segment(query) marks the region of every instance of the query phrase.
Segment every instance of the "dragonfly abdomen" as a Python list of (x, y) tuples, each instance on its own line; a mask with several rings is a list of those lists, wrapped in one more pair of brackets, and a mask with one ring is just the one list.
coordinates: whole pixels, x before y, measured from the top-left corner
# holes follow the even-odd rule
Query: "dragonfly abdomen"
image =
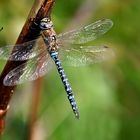
[(79, 119), (79, 115), (78, 108), (76, 102), (74, 98), (73, 92), (68, 80), (67, 76), (66, 75), (59, 59), (58, 58), (58, 52), (50, 52), (51, 57), (54, 61), (56, 65), (58, 72), (60, 76), (66, 92), (67, 94), (68, 99), (71, 105), (73, 111), (77, 119), (78, 117)]

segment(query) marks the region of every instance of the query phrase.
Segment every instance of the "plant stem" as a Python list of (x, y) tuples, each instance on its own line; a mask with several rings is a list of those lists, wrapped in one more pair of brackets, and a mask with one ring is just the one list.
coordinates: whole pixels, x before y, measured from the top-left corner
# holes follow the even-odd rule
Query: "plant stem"
[[(49, 18), (50, 16), (51, 10), (54, 3), (54, 0), (35, 0), (35, 1), (30, 12), (28, 17), (18, 38), (16, 42), (16, 44), (21, 44), (25, 42), (30, 41), (38, 37), (38, 36), (40, 32), (40, 30), (41, 29), (33, 27), (36, 25), (33, 23), (39, 23), (41, 19), (48, 16)], [(0, 79), (0, 110), (4, 112), (7, 110), (7, 107), (12, 96), (15, 90), (16, 86), (5, 86), (3, 83), (3, 81), (6, 75), (13, 69), (26, 62), (27, 61), (12, 61), (8, 60), (1, 74)], [(6, 113), (4, 113), (5, 115), (0, 116), (0, 125), (2, 121), (3, 123), (5, 118)], [(3, 126), (0, 126), (1, 130), (0, 133), (2, 133), (4, 125), (2, 122)], [(20, 77), (22, 73), (17, 76), (17, 79), (20, 78)], [(12, 52), (13, 54), (15, 49), (15, 46)]]

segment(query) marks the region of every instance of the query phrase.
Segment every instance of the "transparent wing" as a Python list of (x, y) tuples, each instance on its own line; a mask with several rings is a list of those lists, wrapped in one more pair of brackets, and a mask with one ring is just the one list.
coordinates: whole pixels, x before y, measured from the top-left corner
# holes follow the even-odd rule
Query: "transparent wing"
[(84, 27), (77, 30), (72, 30), (74, 31), (67, 32), (63, 34), (61, 34), (57, 36), (58, 42), (75, 44), (80, 44), (88, 42), (93, 40), (107, 32), (111, 27), (112, 27), (113, 23), (110, 19), (103, 19)]
[[(87, 41), (91, 41), (95, 39), (99, 36), (103, 34), (109, 30), (112, 26), (113, 25), (112, 21), (108, 19), (103, 19), (105, 20), (100, 20), (96, 22), (84, 27), (77, 30), (75, 30), (62, 34), (61, 34), (57, 36), (58, 42), (58, 44), (65, 43), (79, 44), (89, 42)], [(30, 59), (45, 51), (46, 51), (46, 47), (42, 47), (44, 46), (44, 42), (42, 39), (42, 37), (38, 38), (38, 39), (23, 43), (23, 44), (14, 45), (10, 45), (3, 47), (0, 48), (0, 59), (6, 59), (17, 61), (21, 61)], [(14, 46), (14, 50), (13, 53), (12, 51), (12, 50)], [(12, 54), (10, 53), (12, 52)]]
[(27, 81), (31, 81), (36, 79), (42, 76), (48, 72), (51, 68), (52, 67), (49, 55), (44, 53), (45, 54), (43, 54), (39, 56), (35, 57), (27, 62), (28, 63), (24, 63), (14, 69), (8, 73), (4, 79), (3, 83), (7, 86), (11, 86), (23, 83)]
[(100, 62), (107, 60), (108, 60), (114, 56), (114, 51), (110, 48), (106, 46), (80, 46), (78, 49), (77, 46), (75, 50), (75, 48), (71, 48), (63, 49), (64, 50), (60, 51), (60, 55), (63, 63), (66, 65), (73, 66), (75, 67), (87, 65)]
[[(12, 45), (8, 45), (4, 47), (1, 47), (0, 50), (0, 59), (4, 59), (7, 60), (7, 59), (15, 61), (21, 61), (30, 59), (45, 51), (46, 51), (46, 47), (44, 47), (44, 43), (41, 37), (39, 38), (38, 39), (23, 43), (23, 44)], [(14, 51), (13, 49), (14, 47)]]

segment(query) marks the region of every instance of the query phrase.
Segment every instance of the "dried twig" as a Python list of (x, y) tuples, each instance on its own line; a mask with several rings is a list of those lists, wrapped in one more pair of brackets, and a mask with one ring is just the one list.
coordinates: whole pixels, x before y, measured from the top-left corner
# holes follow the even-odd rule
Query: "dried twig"
[(43, 77), (42, 77), (38, 79), (33, 82), (33, 86), (32, 93), (33, 96), (32, 97), (31, 106), (29, 116), (29, 131), (28, 140), (34, 140), (35, 135), (36, 137), (37, 130), (36, 123), (38, 119), (37, 118), (38, 110), (40, 103), (41, 91), (42, 87)]
[[(21, 43), (29, 41), (35, 39), (39, 35), (40, 31), (39, 27), (38, 29), (35, 23), (39, 23), (41, 19), (48, 16), (49, 18), (51, 10), (51, 9), (53, 5), (54, 1), (55, 0), (35, 0), (35, 1), (32, 8), (27, 20), (23, 27), (23, 28), (17, 40), (16, 44), (21, 44)], [(10, 100), (12, 95), (13, 95), (14, 91), (16, 86), (6, 86), (3, 84), (3, 80), (5, 77), (11, 70), (20, 65), (23, 63), (27, 62), (25, 61), (12, 61), (8, 60), (6, 64), (2, 73), (0, 77), (0, 112), (3, 112), (1, 113), (0, 114), (0, 133), (2, 133), (4, 125), (3, 124), (5, 116), (8, 106)], [(17, 78), (21, 77), (20, 76), (19, 74)], [(13, 51), (14, 53), (14, 48)]]

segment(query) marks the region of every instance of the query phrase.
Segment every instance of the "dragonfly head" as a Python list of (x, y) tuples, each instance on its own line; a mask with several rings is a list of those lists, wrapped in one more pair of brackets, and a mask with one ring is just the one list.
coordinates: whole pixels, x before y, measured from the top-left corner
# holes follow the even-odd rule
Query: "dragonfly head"
[(48, 30), (52, 28), (53, 26), (53, 22), (48, 18), (43, 18), (40, 22), (40, 28), (43, 30)]

